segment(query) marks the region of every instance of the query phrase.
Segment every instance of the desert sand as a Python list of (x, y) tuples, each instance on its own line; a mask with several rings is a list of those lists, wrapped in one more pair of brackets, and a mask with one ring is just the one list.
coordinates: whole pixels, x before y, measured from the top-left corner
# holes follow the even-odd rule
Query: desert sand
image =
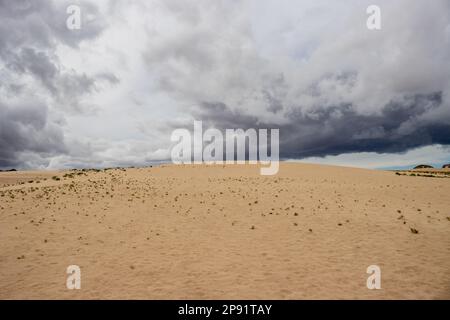
[[(282, 163), (276, 176), (260, 176), (258, 165), (188, 166), (165, 165), (149, 168), (113, 169), (104, 171), (16, 172), (0, 172), (0, 299), (450, 299), (450, 179), (395, 174), (395, 172), (292, 163)], [(81, 290), (66, 289), (66, 267), (77, 264), (81, 269)], [(366, 286), (368, 265), (378, 265), (381, 269), (381, 290), (369, 290)]]

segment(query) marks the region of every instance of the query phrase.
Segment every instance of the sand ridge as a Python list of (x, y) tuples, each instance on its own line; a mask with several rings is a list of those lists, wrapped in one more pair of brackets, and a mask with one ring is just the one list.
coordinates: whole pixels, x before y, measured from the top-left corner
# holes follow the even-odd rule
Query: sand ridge
[[(450, 180), (412, 176), (400, 176), (392, 172), (283, 162), (276, 176), (259, 176), (259, 166), (245, 165), (214, 166), (208, 165), (164, 165), (156, 167), (91, 171), (42, 172), (34, 173), (15, 172), (0, 173), (0, 298), (75, 299), (90, 298), (111, 299), (302, 299), (306, 298), (335, 299), (410, 299), (450, 299)], [(366, 268), (373, 264), (380, 265), (382, 272), (382, 290), (368, 290), (366, 286)], [(82, 273), (81, 290), (68, 290), (65, 285), (67, 265), (80, 265)]]

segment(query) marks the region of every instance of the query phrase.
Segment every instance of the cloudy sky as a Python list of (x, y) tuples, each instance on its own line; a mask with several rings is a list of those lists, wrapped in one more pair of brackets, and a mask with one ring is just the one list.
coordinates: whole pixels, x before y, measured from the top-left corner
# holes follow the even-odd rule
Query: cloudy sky
[[(450, 161), (450, 0), (390, 0), (289, 0), (212, 0), (100, 1), (0, 0), (0, 168), (39, 168), (98, 167), (144, 165), (153, 161), (170, 159), (170, 134), (176, 128), (193, 128), (193, 120), (203, 120), (204, 127), (229, 128), (280, 128), (280, 153), (283, 158), (314, 162), (377, 168), (410, 166), (419, 163), (443, 164)], [(81, 30), (71, 30), (66, 27), (67, 6), (77, 3), (81, 9)], [(366, 9), (371, 3), (381, 7), (381, 30), (368, 30)]]

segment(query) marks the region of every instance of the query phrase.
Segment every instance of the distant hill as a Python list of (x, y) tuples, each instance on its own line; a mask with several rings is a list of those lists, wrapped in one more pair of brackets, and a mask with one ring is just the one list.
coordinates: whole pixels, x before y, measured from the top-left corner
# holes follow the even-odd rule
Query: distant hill
[(420, 165), (419, 165), (413, 168), (416, 169), (433, 169), (433, 166), (422, 164)]

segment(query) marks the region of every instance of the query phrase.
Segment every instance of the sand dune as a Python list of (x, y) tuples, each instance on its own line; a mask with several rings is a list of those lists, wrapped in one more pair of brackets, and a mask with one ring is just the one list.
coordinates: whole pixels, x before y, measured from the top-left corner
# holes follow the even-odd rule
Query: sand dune
[[(450, 179), (399, 175), (389, 172), (316, 165), (283, 163), (277, 176), (259, 176), (259, 166), (242, 165), (218, 166), (179, 166), (167, 165), (151, 168), (81, 172), (0, 172), (0, 298), (75, 299), (87, 298), (114, 299), (302, 299), (306, 298), (357, 299), (441, 299), (450, 299)], [(382, 275), (382, 290), (368, 290), (366, 286), (366, 268), (373, 264), (381, 266)], [(81, 290), (67, 290), (66, 285), (66, 267), (73, 264), (79, 265), (82, 273)]]

